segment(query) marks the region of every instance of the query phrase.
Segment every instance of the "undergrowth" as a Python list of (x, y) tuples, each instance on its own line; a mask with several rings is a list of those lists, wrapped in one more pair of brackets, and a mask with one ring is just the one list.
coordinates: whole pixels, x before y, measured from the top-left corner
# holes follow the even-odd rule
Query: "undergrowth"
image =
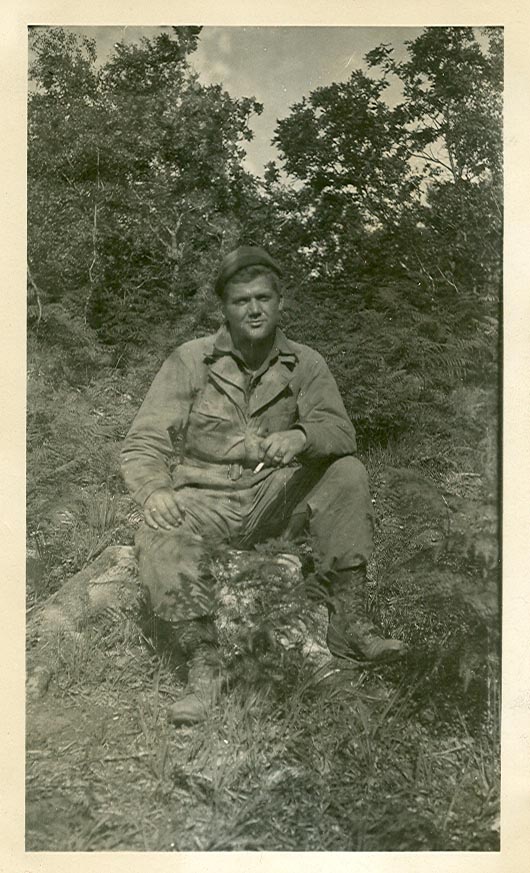
[[(197, 728), (174, 729), (165, 721), (165, 708), (178, 692), (182, 679), (168, 658), (160, 660), (136, 629), (119, 624), (112, 635), (98, 627), (86, 639), (55, 650), (61, 669), (48, 698), (41, 706), (42, 728), (30, 711), (28, 782), (28, 849), (191, 851), (485, 851), (498, 848), (498, 723), (473, 734), (456, 704), (453, 721), (428, 711), (420, 718), (413, 698), (420, 678), (403, 669), (398, 678), (345, 665), (340, 672), (325, 671), (293, 652), (283, 663), (283, 682), (240, 674), (209, 718)], [(55, 821), (53, 826), (34, 812), (51, 796), (56, 809), (63, 809), (67, 832)], [(59, 718), (69, 718), (69, 731), (56, 727)], [(45, 754), (53, 754), (53, 767)]]
[[(322, 640), (322, 615), (296, 583), (292, 562), (278, 565), (277, 554), (296, 553), (306, 567), (308, 550), (280, 541), (260, 549), (237, 576), (218, 563), (215, 568), (227, 605), (220, 633), (231, 682), (228, 694), (203, 726), (175, 731), (165, 722), (165, 706), (179, 693), (184, 677), (182, 665), (128, 618), (111, 620), (74, 638), (58, 639), (48, 652), (56, 677), (39, 713), (29, 711), (28, 758), (28, 848), (42, 850), (151, 850), (480, 851), (498, 849), (499, 729), (497, 482), (494, 404), (487, 390), (461, 386), (444, 401), (451, 411), (451, 437), (432, 425), (365, 452), (377, 517), (376, 548), (371, 564), (367, 606), (386, 633), (404, 638), (411, 649), (403, 664), (371, 671), (313, 656), (305, 644), (309, 635)], [(35, 342), (29, 349), (28, 420), (28, 606), (35, 607), (112, 543), (131, 543), (140, 517), (116, 474), (119, 445), (167, 348), (131, 355), (126, 364), (99, 357), (99, 346), (79, 347), (67, 370), (60, 362), (62, 351)], [(50, 801), (63, 816), (48, 815)]]

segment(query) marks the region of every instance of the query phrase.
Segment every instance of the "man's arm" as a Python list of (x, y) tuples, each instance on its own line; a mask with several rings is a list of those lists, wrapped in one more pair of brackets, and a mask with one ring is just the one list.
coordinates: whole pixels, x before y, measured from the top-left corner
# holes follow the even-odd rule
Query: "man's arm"
[(124, 442), (121, 453), (121, 470), (126, 484), (136, 501), (142, 506), (153, 492), (161, 488), (171, 488), (172, 485), (168, 462), (173, 450), (169, 432), (170, 427), (177, 433), (181, 433), (186, 425), (195, 388), (190, 370), (177, 350), (166, 360), (153, 382)]
[(310, 362), (304, 367), (301, 389), (298, 398), (299, 423), (295, 426), (304, 432), (306, 441), (303, 451), (303, 458), (310, 460), (328, 457), (339, 457), (355, 453), (356, 449), (355, 429), (347, 414), (335, 380), (322, 356), (312, 349)]
[(311, 360), (301, 363), (303, 377), (298, 399), (299, 421), (289, 430), (273, 433), (260, 441), (258, 457), (265, 465), (276, 466), (288, 465), (296, 456), (310, 460), (354, 454), (356, 450), (355, 430), (347, 414), (335, 380), (323, 358), (312, 349)]

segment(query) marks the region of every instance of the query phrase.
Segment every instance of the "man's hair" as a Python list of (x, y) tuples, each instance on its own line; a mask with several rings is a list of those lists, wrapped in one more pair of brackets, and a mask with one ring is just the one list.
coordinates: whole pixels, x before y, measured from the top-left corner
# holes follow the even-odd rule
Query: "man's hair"
[(271, 287), (279, 296), (281, 292), (281, 285), (280, 278), (275, 271), (263, 265), (256, 264), (240, 268), (226, 283), (218, 293), (220, 298), (223, 299), (228, 288), (238, 285), (248, 283), (261, 276), (268, 278)]

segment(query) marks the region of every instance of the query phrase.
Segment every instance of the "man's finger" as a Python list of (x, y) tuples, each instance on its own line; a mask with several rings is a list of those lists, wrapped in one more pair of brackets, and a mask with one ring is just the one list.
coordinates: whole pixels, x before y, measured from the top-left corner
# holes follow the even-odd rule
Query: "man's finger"
[(160, 509), (156, 509), (152, 511), (152, 515), (155, 521), (158, 525), (164, 529), (168, 530), (176, 526), (171, 516), (167, 511)]
[(277, 434), (272, 434), (264, 440), (263, 445), (264, 450), (268, 454), (274, 453), (278, 447), (279, 441)]
[(271, 445), (273, 443), (274, 435), (270, 435), (262, 440), (260, 446), (260, 451), (264, 454), (268, 453)]
[(153, 507), (152, 507), (147, 510), (153, 523), (153, 527), (161, 528), (168, 530), (178, 526), (177, 523), (168, 510), (167, 506), (159, 504)]
[(182, 523), (182, 517), (176, 505), (172, 504), (169, 504), (161, 508), (161, 512), (162, 516), (167, 523), (172, 527), (180, 526)]
[(283, 463), (284, 465), (288, 465), (292, 461), (295, 456), (295, 452), (291, 449), (287, 449), (287, 450), (284, 455), (283, 459)]
[(144, 518), (147, 525), (153, 529), (158, 529), (158, 525), (154, 519), (150, 510), (144, 507)]
[(167, 513), (171, 519), (180, 524), (184, 521), (184, 512), (176, 501), (172, 500), (167, 502), (166, 509)]
[(272, 456), (272, 454), (269, 446), (265, 445), (262, 445), (259, 450), (258, 455), (258, 459), (266, 464), (270, 464)]

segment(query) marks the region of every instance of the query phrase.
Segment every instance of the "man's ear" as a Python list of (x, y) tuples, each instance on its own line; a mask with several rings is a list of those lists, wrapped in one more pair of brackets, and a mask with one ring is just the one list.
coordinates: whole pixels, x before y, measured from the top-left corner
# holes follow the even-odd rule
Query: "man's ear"
[(284, 299), (282, 294), (280, 293), (279, 297), (279, 301), (278, 308), (279, 312), (281, 312), (283, 311), (283, 307)]

